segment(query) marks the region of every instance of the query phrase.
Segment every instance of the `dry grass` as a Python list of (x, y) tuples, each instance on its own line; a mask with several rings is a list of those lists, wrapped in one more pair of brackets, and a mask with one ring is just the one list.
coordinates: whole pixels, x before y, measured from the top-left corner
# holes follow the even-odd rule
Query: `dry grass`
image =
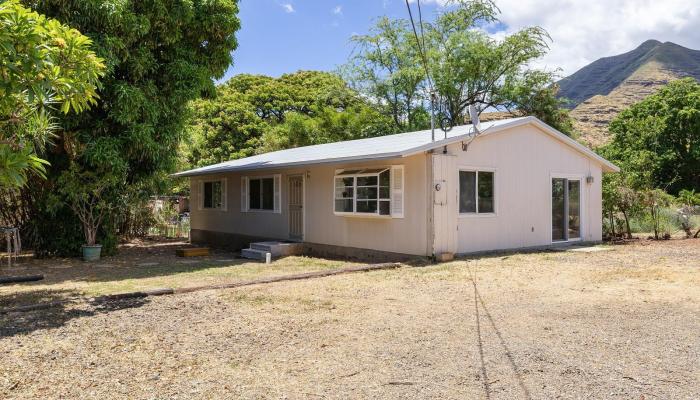
[(337, 268), (349, 265), (345, 262), (306, 257), (290, 257), (274, 261), (269, 265), (239, 258), (236, 253), (214, 250), (208, 257), (179, 258), (175, 256), (175, 249), (187, 246), (184, 242), (178, 241), (160, 242), (135, 242), (123, 247), (118, 256), (107, 257), (96, 263), (86, 263), (76, 259), (49, 259), (39, 260), (26, 258), (9, 270), (5, 265), (0, 266), (0, 275), (16, 275), (45, 274), (45, 280), (32, 283), (0, 286), (0, 307), (8, 307), (77, 296), (93, 296), (166, 287), (179, 288), (297, 273)]
[(700, 289), (700, 240), (675, 240), (666, 242), (641, 242), (591, 254), (571, 251), (488, 255), (439, 265), (383, 271), (116, 303), (107, 308), (84, 305), (59, 310), (0, 316), (0, 345), (6, 358), (0, 365), (0, 398), (274, 398), (297, 399), (397, 398), (422, 399), (471, 398), (475, 399), (554, 398), (694, 399), (700, 397)]

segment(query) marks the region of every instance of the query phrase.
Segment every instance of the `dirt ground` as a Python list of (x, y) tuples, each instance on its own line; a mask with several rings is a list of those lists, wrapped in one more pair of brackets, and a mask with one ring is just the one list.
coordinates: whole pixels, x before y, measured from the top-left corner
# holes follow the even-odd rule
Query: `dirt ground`
[(238, 253), (212, 249), (209, 256), (185, 258), (175, 256), (175, 250), (192, 246), (181, 240), (160, 239), (156, 240), (136, 240), (120, 246), (119, 255), (106, 257), (96, 262), (85, 262), (76, 258), (59, 258), (35, 259), (28, 256), (22, 257), (9, 268), (5, 259), (0, 259), (0, 277), (44, 274), (45, 279), (35, 282), (0, 286), (0, 309), (82, 296), (95, 296), (166, 287), (176, 288), (215, 284), (287, 274), (337, 268), (347, 266), (347, 262), (305, 257), (287, 257), (267, 265), (240, 258)]
[(38, 312), (0, 315), (0, 399), (79, 398), (190, 399), (194, 398), (295, 399), (401, 398), (410, 399), (610, 399), (700, 399), (700, 240), (674, 240), (597, 248), (604, 251), (567, 251), (486, 255), (438, 265), (391, 270), (119, 302), (97, 306), (85, 304)]

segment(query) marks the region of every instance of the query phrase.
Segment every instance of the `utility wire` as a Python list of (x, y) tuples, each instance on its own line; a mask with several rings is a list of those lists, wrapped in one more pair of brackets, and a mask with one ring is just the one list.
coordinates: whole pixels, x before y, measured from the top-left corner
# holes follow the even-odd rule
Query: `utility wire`
[(418, 35), (416, 27), (414, 21), (411, 8), (409, 4), (409, 0), (405, 0), (415, 38), (416, 38), (417, 44), (418, 49), (421, 56), (422, 62), (430, 88), (431, 96), (433, 96), (434, 92), (433, 86), (428, 67), (427, 59), (423, 48), (425, 43), (424, 40), (422, 22), (422, 15), (420, 7), (420, 0), (418, 0), (418, 9), (421, 27), (421, 35), (423, 38), (423, 46), (421, 46), (421, 41)]

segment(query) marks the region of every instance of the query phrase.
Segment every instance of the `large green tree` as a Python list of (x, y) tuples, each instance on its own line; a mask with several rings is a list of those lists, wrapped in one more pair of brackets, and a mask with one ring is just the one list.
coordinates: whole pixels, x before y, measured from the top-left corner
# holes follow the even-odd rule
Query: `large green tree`
[(612, 141), (601, 150), (603, 154), (620, 165), (627, 180), (631, 186), (637, 189), (659, 188), (675, 194), (684, 189), (700, 191), (700, 84), (691, 77), (672, 82), (655, 93), (620, 113), (610, 124), (610, 130), (613, 135)]
[(191, 117), (188, 126), (189, 144), (183, 148), (183, 167), (206, 165), (253, 155), (260, 152), (278, 150), (292, 147), (374, 136), (393, 133), (395, 130), (389, 118), (381, 114), (357, 92), (349, 87), (343, 79), (333, 73), (314, 71), (301, 71), (274, 78), (258, 75), (243, 74), (235, 76), (217, 88), (216, 97), (196, 100), (190, 106)]
[(104, 67), (101, 61), (90, 49), (91, 41), (76, 30), (23, 7), (15, 0), (0, 3), (0, 189), (16, 189), (25, 185), (29, 174), (34, 173), (44, 177), (46, 162), (41, 155), (58, 127), (52, 116), (59, 111), (65, 113), (82, 111), (97, 102), (96, 85)]
[(522, 114), (535, 115), (568, 134), (573, 133), (568, 113), (560, 110), (560, 103), (556, 98), (555, 73), (529, 68), (531, 62), (544, 55), (548, 49), (549, 34), (540, 27), (529, 27), (497, 40), (486, 31), (486, 26), (498, 23), (499, 11), (492, 0), (455, 0), (431, 22), (415, 21), (416, 33), (408, 20), (381, 18), (369, 34), (354, 36), (352, 40), (357, 44), (357, 50), (347, 65), (342, 70), (353, 84), (392, 116), (398, 129), (409, 130), (426, 126), (428, 120), (423, 110), (430, 106), (430, 90), (434, 91), (436, 98), (435, 111), (439, 118), (448, 118), (453, 125), (462, 124), (468, 119), (468, 107), (473, 104), (481, 111), (488, 109), (505, 109)]
[(343, 74), (355, 88), (376, 100), (377, 107), (381, 108), (383, 112), (391, 117), (397, 129), (408, 131), (427, 127), (429, 123), (422, 103), (425, 99), (424, 87), (425, 73), (415, 37), (409, 26), (409, 22), (401, 19), (393, 20), (382, 16), (367, 35), (355, 35), (350, 39), (356, 47), (356, 51), (347, 64), (341, 68)]
[[(49, 184), (36, 184), (32, 189), (32, 218), (41, 246), (47, 252), (74, 252), (81, 241), (80, 229), (68, 207), (58, 210), (53, 206), (50, 214), (45, 203), (49, 192), (60, 192), (56, 186), (66, 179), (57, 179), (68, 170), (90, 171), (119, 183), (118, 187), (103, 192), (105, 197), (116, 203), (122, 202), (120, 194), (132, 186), (141, 186), (163, 171), (174, 169), (178, 148), (182, 137), (188, 102), (214, 90), (213, 78), (221, 77), (232, 61), (231, 53), (238, 45), (234, 34), (239, 28), (237, 0), (81, 0), (23, 0), (31, 8), (78, 29), (93, 40), (96, 53), (105, 60), (106, 72), (98, 92), (100, 99), (95, 107), (79, 115), (63, 117), (60, 122), (64, 129), (59, 135), (57, 151), (52, 153)], [(114, 237), (117, 214), (103, 225), (102, 235)], [(43, 228), (58, 225), (65, 227), (66, 232), (58, 232)]]

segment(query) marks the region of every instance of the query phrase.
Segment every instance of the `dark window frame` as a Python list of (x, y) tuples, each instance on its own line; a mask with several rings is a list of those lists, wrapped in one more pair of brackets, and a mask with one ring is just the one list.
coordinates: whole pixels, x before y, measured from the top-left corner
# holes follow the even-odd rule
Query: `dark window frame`
[[(207, 181), (203, 181), (202, 186), (202, 209), (212, 210), (223, 209), (224, 187), (223, 180), (211, 180)], [(215, 191), (215, 187), (218, 183), (218, 193)], [(215, 194), (218, 194), (218, 200), (215, 198)]]
[[(259, 211), (270, 212), (275, 211), (275, 206), (274, 202), (275, 194), (275, 180), (274, 176), (265, 176), (261, 177), (248, 177), (248, 211)], [(257, 186), (257, 198), (253, 199), (254, 193), (252, 189), (253, 185)], [(266, 194), (266, 190), (270, 192)], [(252, 183), (257, 181), (257, 184)]]
[[(496, 169), (484, 168), (460, 168), (458, 172), (458, 183), (459, 187), (458, 198), (458, 208), (460, 216), (493, 216), (497, 215), (496, 185), (497, 173)], [(464, 188), (462, 186), (462, 173), (474, 173), (473, 188), (473, 206), (474, 211), (466, 210), (463, 206), (462, 200)], [(482, 189), (479, 178), (481, 174), (489, 174), (491, 177), (490, 196), (482, 196)], [(485, 212), (481, 209), (486, 204), (485, 201), (490, 201), (490, 206)]]

